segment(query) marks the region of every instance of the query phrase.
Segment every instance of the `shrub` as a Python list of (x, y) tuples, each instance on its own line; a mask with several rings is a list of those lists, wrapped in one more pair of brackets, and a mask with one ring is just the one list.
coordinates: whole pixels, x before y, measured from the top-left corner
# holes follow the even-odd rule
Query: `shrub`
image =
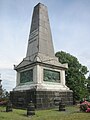
[(0, 106), (8, 104), (7, 103), (7, 101), (0, 101)]
[(90, 102), (86, 101), (85, 101), (81, 103), (80, 106), (80, 111), (86, 112), (90, 112)]

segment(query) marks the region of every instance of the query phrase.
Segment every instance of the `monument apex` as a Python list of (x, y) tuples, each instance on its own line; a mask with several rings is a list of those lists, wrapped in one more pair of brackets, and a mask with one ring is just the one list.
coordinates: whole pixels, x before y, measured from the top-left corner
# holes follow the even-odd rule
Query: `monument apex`
[[(43, 54), (50, 57), (54, 57), (55, 56), (54, 54), (54, 50), (52, 40), (51, 30), (50, 27), (48, 15), (47, 7), (40, 3), (34, 7), (33, 15), (32, 18), (31, 27), (29, 39), (28, 44), (27, 54), (26, 57), (31, 57), (36, 55)], [(32, 48), (33, 46), (33, 50)]]

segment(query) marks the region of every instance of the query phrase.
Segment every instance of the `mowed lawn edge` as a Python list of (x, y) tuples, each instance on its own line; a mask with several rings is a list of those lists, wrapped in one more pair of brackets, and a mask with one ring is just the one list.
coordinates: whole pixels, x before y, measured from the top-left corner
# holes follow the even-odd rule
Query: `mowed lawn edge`
[(90, 113), (88, 113), (80, 112), (79, 107), (80, 106), (68, 106), (67, 108), (66, 106), (66, 111), (64, 111), (60, 112), (58, 109), (58, 108), (47, 110), (37, 110), (35, 111), (35, 115), (33, 116), (27, 117), (27, 110), (15, 109), (13, 109), (13, 112), (5, 112), (5, 107), (0, 107), (0, 120), (31, 120), (29, 119), (34, 120), (90, 120)]

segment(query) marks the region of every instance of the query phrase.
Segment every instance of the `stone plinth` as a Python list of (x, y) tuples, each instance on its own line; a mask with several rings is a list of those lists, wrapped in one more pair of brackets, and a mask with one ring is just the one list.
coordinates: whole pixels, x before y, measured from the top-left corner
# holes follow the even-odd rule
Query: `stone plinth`
[[(62, 99), (65, 103), (67, 105), (72, 105), (73, 103), (73, 93), (70, 91), (60, 91), (62, 92), (58, 91), (36, 91), (34, 88), (33, 90), (29, 90), (16, 92), (17, 91), (11, 92), (11, 101), (13, 101), (13, 106), (19, 108), (26, 108), (29, 102), (32, 101), (34, 104), (36, 109), (43, 109), (54, 108), (55, 106), (55, 99), (59, 98), (63, 98)], [(22, 101), (19, 100), (21, 99)], [(19, 103), (21, 102), (22, 104)]]

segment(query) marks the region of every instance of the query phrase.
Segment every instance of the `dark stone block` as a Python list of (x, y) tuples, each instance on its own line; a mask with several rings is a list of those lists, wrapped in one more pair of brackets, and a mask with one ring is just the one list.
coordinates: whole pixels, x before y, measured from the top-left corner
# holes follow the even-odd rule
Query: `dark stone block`
[(35, 115), (35, 107), (32, 101), (31, 100), (27, 107), (27, 116)]
[(65, 111), (65, 102), (64, 104), (61, 100), (61, 102), (59, 102), (59, 111)]
[(12, 112), (12, 104), (9, 100), (6, 106), (6, 112)]
[(55, 106), (54, 102), (55, 98), (62, 99), (65, 103), (67, 105), (72, 105), (73, 103), (73, 93), (71, 92), (67, 92), (51, 91), (37, 91), (34, 89), (30, 90), (22, 91), (14, 91), (10, 92), (10, 98), (12, 103), (14, 107), (21, 108), (27, 108), (28, 103), (31, 101), (34, 103), (36, 109), (46, 109), (55, 107)]

